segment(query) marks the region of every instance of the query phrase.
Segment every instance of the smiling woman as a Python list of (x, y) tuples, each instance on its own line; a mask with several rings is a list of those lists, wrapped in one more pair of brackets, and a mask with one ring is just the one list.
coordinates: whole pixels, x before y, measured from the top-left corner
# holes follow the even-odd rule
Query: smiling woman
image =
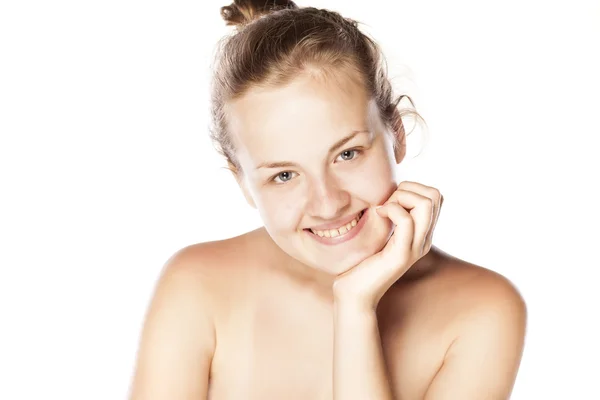
[(212, 104), (213, 126), (212, 137), (250, 206), (257, 209), (265, 226), (234, 238), (186, 246), (170, 258), (158, 283), (143, 330), (131, 395), (132, 399), (480, 399), (508, 399), (517, 373), (524, 344), (526, 309), (522, 297), (507, 279), (485, 268), (458, 259), (433, 246), (433, 234), (444, 199), (437, 189), (416, 182), (402, 181), (395, 170), (406, 154), (403, 115), (416, 112), (399, 108), (383, 65), (383, 58), (376, 43), (360, 31), (356, 22), (331, 11), (299, 6), (290, 1), (239, 1), (222, 8), (223, 19), (237, 31), (222, 42), (215, 65)]

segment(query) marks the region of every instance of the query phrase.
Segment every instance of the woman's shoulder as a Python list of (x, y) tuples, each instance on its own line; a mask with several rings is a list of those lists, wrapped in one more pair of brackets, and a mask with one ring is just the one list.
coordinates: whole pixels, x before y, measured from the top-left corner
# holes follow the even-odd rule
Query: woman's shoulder
[(251, 246), (252, 237), (252, 231), (241, 235), (229, 238), (190, 244), (183, 247), (174, 252), (166, 264), (174, 269), (183, 271), (192, 275), (199, 274), (211, 279), (216, 278), (230, 269), (235, 267)]
[[(411, 381), (415, 372), (427, 373), (438, 370), (451, 356), (456, 360), (472, 360), (484, 355), (477, 352), (493, 348), (497, 351), (509, 351), (522, 345), (526, 320), (526, 309), (524, 300), (515, 284), (498, 272), (454, 257), (435, 248), (435, 262), (409, 279), (400, 279), (384, 299), (378, 312), (381, 319), (381, 331), (385, 338), (387, 351), (393, 353), (394, 369), (402, 377), (401, 381)], [(428, 359), (423, 365), (430, 365), (430, 369), (401, 373)]]
[(442, 293), (446, 293), (448, 301), (451, 299), (463, 308), (471, 309), (476, 308), (480, 305), (484, 305), (496, 302), (505, 302), (524, 303), (524, 300), (516, 285), (507, 276), (481, 265), (478, 265), (452, 256), (448, 256), (441, 271), (437, 280), (437, 284), (442, 289)]
[[(433, 324), (436, 328), (440, 328), (440, 338), (445, 347), (441, 363), (444, 367), (444, 372), (437, 375), (429, 391), (435, 393), (451, 390), (456, 384), (455, 376), (479, 374), (482, 378), (482, 382), (492, 382), (509, 387), (509, 382), (513, 382), (523, 351), (527, 322), (527, 307), (524, 299), (514, 282), (500, 273), (482, 266), (449, 256), (446, 264), (436, 278), (432, 280), (431, 292), (433, 299), (428, 310), (422, 314), (423, 325)], [(493, 366), (485, 361), (491, 359), (498, 360)]]
[(415, 279), (404, 282), (400, 280), (394, 291), (397, 295), (391, 297), (388, 309), (392, 317), (400, 310), (407, 310), (426, 325), (431, 323), (444, 330), (448, 337), (455, 337), (464, 333), (466, 329), (472, 329), (473, 322), (490, 321), (500, 318), (523, 324), (527, 313), (525, 301), (517, 287), (509, 278), (491, 269), (460, 259), (435, 248), (436, 256), (435, 266)]
[[(235, 303), (236, 287), (241, 287), (239, 271), (243, 270), (240, 266), (241, 254), (248, 245), (243, 237), (188, 245), (174, 252), (165, 263), (156, 283), (146, 315), (138, 352), (135, 377), (133, 381), (131, 398), (146, 398), (149, 393), (171, 393), (173, 398), (184, 396), (180, 391), (192, 391), (199, 396), (207, 391), (210, 363), (216, 349), (217, 335), (216, 325), (224, 309), (224, 304)], [(178, 369), (168, 371), (164, 369), (163, 365), (179, 365), (190, 374), (177, 374)]]
[(236, 287), (242, 285), (248, 285), (248, 278), (253, 275), (253, 271), (259, 263), (258, 255), (260, 251), (260, 240), (254, 230), (240, 235), (224, 239), (197, 243), (187, 245), (174, 252), (165, 264), (161, 275), (161, 280), (173, 280), (181, 285), (193, 288), (214, 300), (215, 296), (224, 295), (228, 296), (236, 292)]
[(432, 257), (435, 261), (413, 274), (407, 279), (401, 278), (388, 292), (382, 300), (381, 312), (384, 318), (394, 324), (400, 319), (408, 318), (415, 322), (413, 328), (426, 327), (430, 330), (441, 332), (450, 343), (456, 336), (463, 334), (472, 322), (501, 317), (522, 321), (526, 316), (526, 308), (525, 301), (515, 284), (507, 277), (483, 266), (459, 259), (436, 248), (432, 248), (434, 253)]
[(466, 311), (497, 302), (525, 303), (523, 297), (515, 284), (507, 277), (498, 272), (480, 265), (460, 259), (442, 251), (437, 248), (433, 248), (436, 253), (435, 260), (435, 267), (423, 274), (416, 284), (415, 295), (427, 295), (434, 301), (443, 303), (448, 307), (454, 307), (456, 311)]

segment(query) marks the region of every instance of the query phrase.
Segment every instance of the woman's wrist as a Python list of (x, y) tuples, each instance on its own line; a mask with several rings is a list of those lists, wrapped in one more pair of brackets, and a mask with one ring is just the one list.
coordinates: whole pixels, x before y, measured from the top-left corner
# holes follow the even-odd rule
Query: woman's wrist
[(377, 305), (370, 301), (366, 301), (362, 300), (349, 296), (338, 295), (334, 295), (334, 310), (336, 316), (345, 315), (371, 315), (375, 313)]

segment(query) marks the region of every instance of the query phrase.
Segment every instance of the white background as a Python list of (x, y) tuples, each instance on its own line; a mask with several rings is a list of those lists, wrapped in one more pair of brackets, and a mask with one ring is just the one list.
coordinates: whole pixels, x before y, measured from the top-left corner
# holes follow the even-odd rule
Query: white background
[[(207, 138), (209, 69), (215, 42), (229, 31), (220, 18), (218, 1), (63, 1), (7, 1), (0, 4), (0, 399), (124, 399), (128, 390), (142, 320), (156, 280), (168, 256), (185, 245), (237, 235), (261, 225), (257, 213), (249, 207)], [(429, 128), (429, 139), (418, 158), (419, 142), (401, 168), (405, 178), (440, 188), (446, 198), (433, 243), (451, 254), (503, 274), (513, 281), (528, 302), (529, 320), (525, 351), (512, 399), (600, 399), (598, 254), (598, 153), (600, 93), (600, 3), (596, 1), (451, 1), (313, 1), (308, 5), (333, 9), (363, 22), (385, 49), (396, 88), (412, 95)]]

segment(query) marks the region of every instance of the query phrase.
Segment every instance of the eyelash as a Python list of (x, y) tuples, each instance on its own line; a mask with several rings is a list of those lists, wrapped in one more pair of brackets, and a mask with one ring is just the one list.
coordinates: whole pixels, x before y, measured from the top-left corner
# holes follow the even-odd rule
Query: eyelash
[[(351, 162), (355, 160), (357, 156), (361, 155), (363, 151), (364, 150), (362, 150), (358, 148), (351, 148), (353, 149), (349, 149), (345, 150), (338, 154), (338, 157), (342, 154), (346, 152), (354, 152), (355, 156), (352, 159), (348, 160), (342, 160), (344, 161)], [(282, 171), (275, 175), (268, 180), (271, 182), (273, 182), (277, 185), (282, 185), (290, 181), (291, 177), (288, 181), (282, 182), (276, 182), (275, 179), (277, 179), (282, 173), (287, 172), (292, 172), (290, 171)]]

